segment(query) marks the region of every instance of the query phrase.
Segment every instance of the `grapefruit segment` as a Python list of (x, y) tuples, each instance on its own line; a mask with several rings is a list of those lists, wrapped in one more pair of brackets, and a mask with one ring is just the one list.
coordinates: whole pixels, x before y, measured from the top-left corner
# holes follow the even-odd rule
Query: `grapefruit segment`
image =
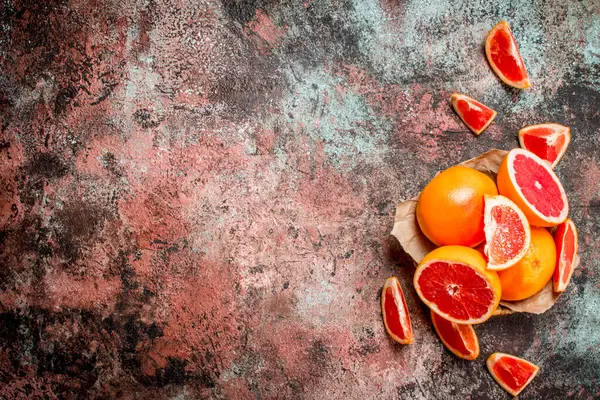
[(483, 322), (490, 317), (499, 304), (501, 293), (500, 281), (496, 272), (486, 269), (486, 262), (482, 254), (476, 250), (465, 246), (444, 246), (436, 249), (425, 256), (417, 268), (413, 282), (418, 295), (430, 309), (447, 320), (461, 324), (474, 324)]
[(535, 154), (523, 149), (513, 149), (507, 155), (500, 165), (497, 178), (498, 187), (500, 194), (509, 198), (522, 210), (532, 226), (547, 227), (558, 225), (566, 219), (569, 209), (567, 197), (561, 182), (548, 164)]
[(486, 56), (491, 67), (494, 71), (504, 83), (515, 88), (522, 89), (530, 87), (530, 81), (516, 41), (511, 31), (509, 24), (505, 21), (501, 21), (489, 32), (485, 42), (485, 48)]
[(384, 323), (386, 330), (393, 340), (402, 344), (408, 344), (413, 343), (414, 337), (410, 317), (404, 296), (398, 279), (394, 276), (387, 278), (382, 291), (381, 305)]
[(459, 324), (447, 320), (431, 311), (431, 316), (434, 328), (445, 347), (458, 357), (468, 360), (473, 360), (478, 357), (480, 350), (478, 339), (472, 326), (467, 324)]
[(566, 151), (571, 139), (570, 128), (562, 125), (550, 123), (528, 126), (519, 130), (519, 140), (521, 148), (525, 149), (535, 154), (548, 163), (553, 168), (556, 166)]
[(503, 270), (511, 267), (521, 260), (527, 251), (530, 243), (531, 236), (529, 223), (523, 212), (519, 209), (517, 205), (509, 199), (501, 195), (495, 196), (490, 196), (486, 195), (485, 200), (484, 227), (486, 238), (486, 243), (484, 248), (484, 252), (488, 259), (488, 263), (487, 268), (491, 270)]
[(472, 98), (462, 94), (454, 93), (451, 97), (452, 105), (455, 111), (471, 131), (477, 135), (481, 134), (491, 123), (496, 116), (497, 112)]
[(570, 280), (574, 270), (575, 257), (577, 257), (578, 247), (578, 233), (575, 225), (571, 219), (567, 218), (564, 223), (560, 224), (557, 228), (554, 238), (556, 246), (557, 259), (553, 277), (553, 286), (555, 292), (563, 292), (566, 288)]
[(524, 359), (504, 353), (495, 352), (487, 360), (486, 364), (489, 371), (492, 376), (501, 387), (513, 396), (517, 396), (535, 377), (539, 370), (538, 366)]

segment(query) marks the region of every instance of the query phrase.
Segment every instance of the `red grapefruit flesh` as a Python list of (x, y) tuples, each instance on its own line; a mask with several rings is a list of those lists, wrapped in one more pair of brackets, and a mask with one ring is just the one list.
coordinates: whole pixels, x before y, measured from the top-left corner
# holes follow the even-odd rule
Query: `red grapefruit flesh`
[(550, 123), (528, 126), (519, 130), (519, 140), (521, 148), (528, 150), (548, 162), (552, 169), (555, 167), (565, 153), (571, 139), (570, 128), (562, 125)]
[(526, 217), (514, 202), (503, 196), (491, 196), (485, 195), (485, 202), (484, 221), (485, 227), (486, 243), (484, 249), (485, 254), (488, 259), (488, 263), (487, 268), (493, 270), (503, 270), (511, 267), (521, 260), (526, 253), (531, 241), (531, 235), (530, 226)]
[(554, 237), (556, 245), (557, 257), (556, 265), (553, 277), (553, 286), (555, 292), (563, 292), (566, 288), (571, 278), (575, 267), (574, 263), (577, 256), (578, 248), (578, 233), (575, 225), (571, 219), (567, 218), (563, 223), (558, 226)]
[(491, 67), (503, 82), (513, 87), (520, 89), (524, 89), (530, 87), (530, 81), (516, 41), (511, 31), (509, 24), (505, 21), (500, 21), (489, 33), (486, 39), (485, 46), (485, 50), (488, 61)]
[(425, 304), (437, 314), (450, 321), (462, 324), (471, 324), (482, 323), (490, 317), (498, 306), (501, 295), (501, 287), (497, 272), (486, 269), (486, 262), (482, 254), (476, 250), (465, 246), (444, 246), (436, 249), (425, 256), (417, 268), (413, 282), (418, 295)]
[(500, 194), (509, 198), (522, 210), (531, 225), (541, 227), (555, 226), (563, 222), (567, 217), (569, 209), (567, 196), (559, 179), (547, 163), (536, 155), (526, 150), (520, 149), (513, 149), (507, 155), (500, 165), (497, 178), (498, 187)]
[(478, 339), (472, 326), (467, 324), (459, 324), (447, 320), (431, 311), (431, 317), (435, 330), (445, 347), (458, 357), (468, 360), (473, 360), (478, 357), (480, 350)]
[(471, 131), (477, 135), (481, 134), (491, 123), (496, 116), (497, 112), (483, 104), (463, 94), (454, 93), (451, 97), (452, 105), (455, 111)]
[(499, 385), (511, 395), (516, 396), (534, 379), (539, 370), (538, 366), (524, 359), (503, 353), (493, 353), (488, 359), (486, 363), (490, 373)]
[(413, 343), (414, 339), (413, 331), (405, 299), (398, 279), (394, 276), (387, 278), (382, 291), (381, 304), (384, 323), (387, 333), (397, 342), (403, 344), (408, 344)]

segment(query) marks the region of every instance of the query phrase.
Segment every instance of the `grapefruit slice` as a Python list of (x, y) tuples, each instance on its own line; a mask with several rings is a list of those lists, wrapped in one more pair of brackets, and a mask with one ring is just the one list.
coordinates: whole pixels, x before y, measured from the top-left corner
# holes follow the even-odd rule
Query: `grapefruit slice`
[(481, 134), (491, 123), (496, 116), (497, 112), (472, 98), (462, 94), (454, 93), (451, 97), (452, 105), (455, 111), (471, 131), (477, 135)]
[(458, 357), (468, 360), (473, 360), (478, 357), (480, 350), (478, 339), (472, 326), (467, 324), (459, 324), (447, 320), (431, 311), (431, 316), (434, 328), (445, 347)]
[(393, 340), (402, 344), (408, 344), (413, 343), (414, 339), (412, 327), (405, 299), (398, 279), (394, 276), (387, 278), (382, 291), (381, 303), (383, 318), (386, 330)]
[(530, 227), (527, 218), (514, 202), (502, 195), (494, 196), (485, 195), (484, 222), (485, 227), (486, 243), (484, 248), (484, 252), (488, 259), (487, 268), (491, 270), (503, 270), (511, 267), (521, 260), (526, 253), (530, 244), (531, 236)]
[(574, 270), (574, 263), (578, 250), (578, 233), (575, 225), (571, 219), (567, 218), (563, 223), (558, 226), (554, 237), (556, 245), (557, 257), (556, 265), (553, 277), (553, 286), (555, 292), (563, 292), (566, 288), (570, 280)]
[(450, 321), (462, 324), (471, 324), (482, 323), (490, 317), (499, 304), (501, 293), (500, 281), (496, 272), (486, 269), (486, 262), (482, 254), (475, 249), (463, 246), (444, 246), (436, 249), (425, 256), (417, 268), (415, 273), (413, 282), (418, 295), (425, 304), (438, 315)]
[(490, 373), (499, 385), (511, 395), (516, 396), (534, 379), (539, 370), (538, 366), (524, 359), (503, 353), (495, 352), (487, 360), (486, 364)]
[(489, 32), (485, 42), (485, 50), (488, 61), (491, 67), (494, 71), (504, 83), (515, 88), (522, 89), (530, 87), (530, 81), (516, 41), (511, 31), (509, 24), (505, 21), (501, 21)]
[(501, 163), (498, 173), (497, 180), (499, 192), (513, 201), (523, 212), (531, 225), (541, 227), (555, 226), (563, 222), (567, 217), (569, 209), (567, 197), (562, 185), (558, 178), (547, 163), (536, 155), (526, 150), (520, 149), (512, 149)]
[(570, 133), (570, 128), (565, 126), (553, 123), (545, 123), (536, 125), (528, 126), (519, 130), (519, 140), (521, 148), (528, 150), (547, 162), (553, 169), (563, 156), (569, 144), (571, 138)]

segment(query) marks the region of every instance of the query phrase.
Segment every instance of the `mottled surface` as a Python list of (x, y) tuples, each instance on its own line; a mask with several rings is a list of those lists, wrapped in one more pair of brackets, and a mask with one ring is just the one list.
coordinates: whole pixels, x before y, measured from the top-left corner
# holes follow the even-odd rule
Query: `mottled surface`
[[(0, 8), (0, 398), (205, 398), (226, 399), (509, 398), (485, 371), (485, 358), (494, 351), (514, 353), (539, 364), (542, 370), (523, 397), (548, 399), (600, 397), (600, 3), (595, 0), (572, 2), (496, 2), (403, 0), (211, 1), (96, 0), (2, 1)], [(580, 228), (581, 265), (566, 293), (547, 314), (502, 316), (477, 327), (483, 354), (473, 363), (457, 359), (442, 347), (409, 281), (414, 267), (389, 235), (396, 203), (415, 195), (438, 170), (491, 149), (517, 147), (516, 133), (521, 126), (548, 121), (570, 125), (574, 139), (557, 169), (569, 194), (573, 219)], [(505, 17), (511, 23), (533, 82), (533, 89), (520, 93), (502, 84), (489, 69), (482, 50), (486, 32)], [(416, 343), (404, 347), (391, 342), (383, 329), (378, 302), (380, 287), (391, 273), (400, 276), (414, 323)], [(465, 92), (499, 111), (497, 119), (480, 138), (471, 134), (452, 111), (448, 101), (453, 91)]]

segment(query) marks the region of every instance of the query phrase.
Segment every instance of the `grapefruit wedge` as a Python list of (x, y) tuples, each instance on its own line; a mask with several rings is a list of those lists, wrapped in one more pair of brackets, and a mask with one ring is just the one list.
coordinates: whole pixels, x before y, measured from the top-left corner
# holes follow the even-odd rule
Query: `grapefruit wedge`
[(418, 295), (425, 304), (434, 312), (447, 320), (461, 324), (475, 324), (484, 322), (489, 318), (498, 306), (501, 295), (500, 281), (496, 272), (486, 269), (486, 262), (482, 254), (473, 248), (462, 246), (443, 246), (432, 251), (423, 258), (416, 270), (413, 282)]
[(522, 210), (531, 225), (541, 227), (555, 226), (563, 222), (567, 217), (569, 209), (567, 196), (559, 179), (547, 163), (536, 155), (526, 150), (520, 149), (513, 149), (507, 155), (500, 165), (497, 177), (497, 183), (500, 194), (509, 198)]
[(553, 286), (555, 292), (563, 292), (566, 288), (570, 280), (574, 270), (574, 264), (578, 249), (578, 233), (575, 225), (571, 219), (567, 218), (564, 222), (557, 227), (554, 238), (556, 246), (557, 259), (553, 277)]
[(486, 239), (486, 243), (484, 248), (484, 252), (488, 259), (487, 268), (491, 270), (503, 270), (511, 267), (521, 260), (526, 253), (530, 244), (531, 237), (530, 226), (526, 217), (516, 204), (509, 199), (501, 195), (495, 196), (485, 195), (484, 227)]
[(431, 311), (431, 316), (434, 328), (445, 347), (458, 357), (468, 360), (473, 360), (478, 357), (480, 350), (478, 339), (472, 326), (467, 324), (459, 324), (447, 320)]
[(571, 139), (569, 127), (553, 123), (545, 123), (536, 125), (528, 126), (519, 130), (519, 140), (521, 148), (528, 150), (547, 162), (553, 169), (565, 153)]
[(393, 340), (402, 344), (408, 344), (413, 343), (414, 339), (413, 331), (405, 299), (398, 279), (394, 276), (387, 278), (382, 291), (381, 305), (384, 323), (386, 330)]
[(513, 396), (517, 396), (535, 377), (539, 370), (538, 366), (524, 359), (504, 353), (495, 352), (487, 360), (486, 364), (489, 371), (492, 376), (501, 387)]
[(485, 50), (488, 61), (491, 67), (494, 71), (504, 83), (515, 88), (522, 89), (530, 87), (530, 81), (516, 41), (511, 31), (509, 24), (505, 21), (501, 21), (489, 32), (485, 42)]
[(452, 105), (455, 111), (471, 131), (477, 135), (481, 134), (491, 123), (496, 116), (497, 112), (472, 98), (462, 94), (454, 93), (451, 97)]

